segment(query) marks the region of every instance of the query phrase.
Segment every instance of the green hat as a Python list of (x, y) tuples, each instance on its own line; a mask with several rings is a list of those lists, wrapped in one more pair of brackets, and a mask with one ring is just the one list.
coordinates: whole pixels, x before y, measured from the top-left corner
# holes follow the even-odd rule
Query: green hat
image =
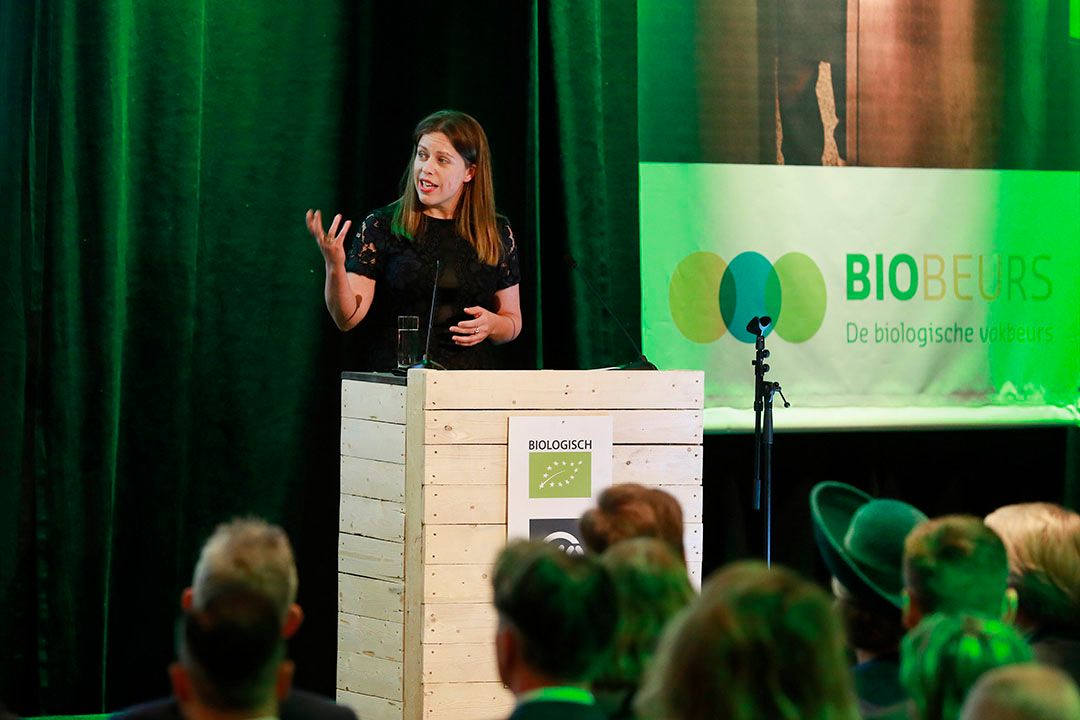
[(916, 525), (928, 519), (921, 511), (902, 501), (890, 499), (875, 499), (861, 490), (840, 482), (821, 482), (812, 489), (810, 499), (815, 539), (825, 562), (833, 576), (856, 596), (869, 600), (881, 599), (900, 609), (903, 585), (902, 562), (905, 538)]

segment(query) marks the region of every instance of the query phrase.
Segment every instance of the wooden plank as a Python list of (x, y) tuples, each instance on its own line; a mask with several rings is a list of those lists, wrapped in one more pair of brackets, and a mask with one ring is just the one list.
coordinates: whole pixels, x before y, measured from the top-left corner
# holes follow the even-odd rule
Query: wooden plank
[(478, 564), (438, 565), (429, 563), (425, 569), (424, 604), (464, 602), (489, 603), (493, 602), (492, 575), (492, 563)]
[(396, 502), (404, 502), (405, 469), (404, 464), (341, 456), (340, 461), (341, 492), (349, 494)]
[(339, 533), (338, 550), (338, 571), (345, 573), (371, 578), (387, 580), (404, 580), (404, 548), (402, 544), (355, 535)]
[(402, 701), (402, 663), (357, 653), (337, 652), (337, 689), (398, 701)]
[[(613, 449), (613, 481), (655, 485), (702, 484), (703, 451), (701, 445), (615, 445)], [(445, 485), (505, 485), (507, 476), (506, 446), (502, 445), (430, 445), (425, 447), (425, 483)]]
[(702, 440), (703, 411), (699, 410), (643, 410), (581, 411), (433, 410), (425, 413), (425, 440), (427, 444), (484, 444), (505, 445), (508, 439), (508, 416), (528, 416), (611, 415), (613, 424), (613, 443), (618, 444), (700, 444)]
[(402, 662), (404, 642), (403, 637), (403, 624), (338, 613), (338, 652), (359, 653), (373, 657)]
[(425, 485), (424, 490), (424, 522), (430, 524), (506, 524), (506, 487), (499, 485)]
[(348, 418), (341, 418), (341, 455), (402, 464), (405, 462), (405, 427), (400, 425)]
[(425, 473), (424, 480), (426, 484), (477, 485), (505, 485), (507, 474), (507, 450), (505, 445), (429, 445), (425, 447)]
[(702, 563), (699, 561), (687, 563), (688, 572), (690, 576), (691, 583), (696, 590), (700, 591), (702, 579)]
[(489, 603), (443, 603), (424, 605), (424, 627), (423, 640), (424, 644), (483, 643), (493, 643), (498, 622), (497, 610)]
[(347, 614), (400, 623), (404, 621), (404, 584), (400, 582), (391, 582), (341, 573), (338, 573), (338, 610)]
[(701, 445), (616, 445), (613, 449), (613, 482), (635, 483), (650, 485), (700, 485), (703, 477), (703, 451)]
[(688, 523), (684, 525), (684, 546), (687, 562), (700, 562), (702, 559), (703, 537), (703, 525), (699, 523), (692, 524)]
[(659, 489), (672, 495), (678, 500), (683, 512), (683, 519), (684, 523), (698, 524), (702, 523), (703, 503), (703, 491), (700, 486), (686, 485), (660, 485)]
[(704, 373), (700, 371), (672, 371), (644, 373), (639, 371), (549, 371), (484, 371), (426, 372), (421, 378), (426, 384), (425, 409), (557, 409), (702, 409), (704, 401)]
[(424, 561), (428, 564), (460, 564), (493, 563), (497, 554), (506, 544), (506, 525), (425, 525), (424, 530)]
[(338, 689), (336, 695), (336, 703), (351, 708), (360, 720), (403, 720), (403, 702), (395, 701)]
[(341, 388), (341, 418), (374, 420), (405, 425), (405, 385), (399, 385), (351, 380), (343, 380)]
[(494, 642), (494, 636), (488, 642), (464, 644), (424, 644), (423, 649), (423, 671), (424, 683), (459, 682), (486, 682), (499, 680)]
[(409, 720), (416, 720), (422, 716), (423, 698), (423, 658), (421, 652), (423, 629), (422, 601), (423, 597), (424, 567), (423, 488), (424, 474), (423, 405), (427, 386), (420, 379), (426, 371), (412, 370), (409, 374), (409, 382), (406, 399), (407, 434), (406, 441), (406, 455), (409, 459), (406, 469), (405, 568), (405, 611), (404, 716)]
[(427, 720), (439, 720), (443, 718), (458, 720), (485, 720), (508, 717), (513, 709), (515, 702), (514, 695), (499, 682), (485, 682), (483, 683), (425, 683), (423, 717)]
[(339, 502), (339, 528), (341, 532), (400, 543), (404, 541), (404, 504), (345, 494), (341, 494)]

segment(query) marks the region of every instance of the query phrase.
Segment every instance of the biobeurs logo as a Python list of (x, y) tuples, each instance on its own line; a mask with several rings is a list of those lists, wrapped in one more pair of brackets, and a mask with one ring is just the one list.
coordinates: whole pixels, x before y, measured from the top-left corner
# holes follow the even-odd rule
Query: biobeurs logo
[(591, 498), (591, 480), (592, 440), (580, 440), (560, 439), (556, 440), (530, 439), (528, 443), (529, 457), (529, 498)]
[(731, 337), (745, 343), (753, 343), (756, 337), (746, 330), (747, 323), (755, 316), (771, 316), (776, 333), (787, 342), (800, 343), (813, 337), (823, 322), (827, 301), (824, 277), (816, 263), (807, 255), (797, 252), (786, 253), (773, 263), (759, 253), (750, 251), (738, 254), (729, 263), (714, 253), (697, 252), (687, 256), (677, 266), (669, 284), (669, 306), (676, 326), (687, 339), (700, 343), (712, 343), (730, 330)]

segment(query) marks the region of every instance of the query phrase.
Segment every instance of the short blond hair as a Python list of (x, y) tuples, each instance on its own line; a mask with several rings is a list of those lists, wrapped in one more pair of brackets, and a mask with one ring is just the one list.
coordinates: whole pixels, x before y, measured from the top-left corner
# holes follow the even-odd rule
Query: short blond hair
[(985, 522), (1000, 535), (1006, 547), (1010, 572), (1010, 583), (1017, 588), (1021, 611), (1035, 624), (1075, 626), (1080, 623), (1080, 520), (1080, 514), (1051, 503), (1036, 502), (1003, 506), (986, 517)]
[(298, 579), (291, 543), (283, 529), (258, 518), (237, 518), (219, 525), (204, 545), (195, 568), (192, 590), (194, 610), (201, 610), (224, 589), (242, 587), (264, 596), (272, 602), (283, 619), (296, 598)]

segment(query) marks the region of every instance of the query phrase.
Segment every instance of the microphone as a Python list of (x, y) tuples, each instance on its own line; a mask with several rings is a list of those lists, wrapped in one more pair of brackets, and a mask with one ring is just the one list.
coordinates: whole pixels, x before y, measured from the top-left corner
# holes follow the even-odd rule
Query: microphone
[(441, 260), (436, 259), (436, 266), (432, 292), (431, 306), (429, 310), (429, 317), (424, 352), (421, 361), (413, 367), (430, 369), (445, 370), (443, 366), (429, 358), (429, 351), (431, 338), (433, 327), (433, 322), (436, 305), (438, 287), (438, 283), (441, 273)]
[(772, 319), (768, 316), (754, 316), (749, 322), (746, 328), (747, 332), (757, 337), (761, 337), (768, 329), (772, 324)]
[(571, 254), (567, 254), (565, 258), (570, 267), (577, 273), (591, 293), (599, 302), (607, 315), (611, 317), (626, 337), (631, 346), (637, 354), (637, 359), (633, 361), (617, 367), (618, 370), (657, 370), (656, 366), (648, 360), (642, 352), (640, 347), (623, 324), (611, 309), (600, 294), (588, 279), (586, 275), (578, 269), (578, 264)]

